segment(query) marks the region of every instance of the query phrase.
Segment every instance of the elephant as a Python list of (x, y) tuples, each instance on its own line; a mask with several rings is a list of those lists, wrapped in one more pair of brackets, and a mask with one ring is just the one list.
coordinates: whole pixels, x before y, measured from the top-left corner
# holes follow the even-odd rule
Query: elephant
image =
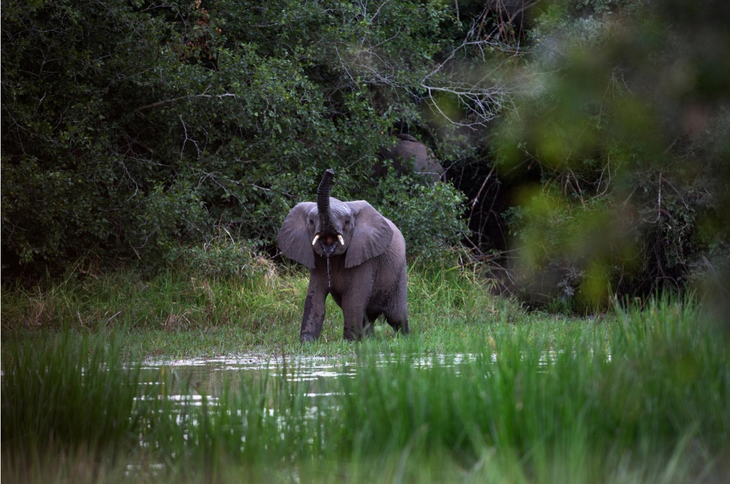
[(284, 256), (306, 266), (311, 273), (305, 301), (300, 334), (301, 342), (318, 340), (321, 332), (325, 313), (326, 295), (331, 294), (336, 303), (342, 310), (344, 318), (343, 338), (347, 340), (360, 340), (363, 334), (370, 336), (373, 332), (373, 324), (379, 316), (384, 315), (389, 325), (398, 333), (406, 334), (410, 332), (407, 315), (407, 273), (405, 240), (399, 229), (365, 200), (343, 202), (329, 196), (334, 172), (329, 168), (324, 174), (317, 191), (317, 202), (301, 202), (291, 209), (284, 221), (277, 236), (277, 242)]
[[(400, 134), (396, 135), (399, 141), (392, 147), (380, 147), (380, 158), (385, 159), (392, 160), (394, 169), (400, 173), (407, 173), (407, 167), (404, 162), (413, 158), (413, 171), (429, 178), (434, 182), (438, 181), (444, 173), (443, 167), (433, 156), (427, 146), (408, 134)], [(376, 175), (382, 177), (386, 175), (386, 168), (383, 163), (376, 163), (374, 170)]]

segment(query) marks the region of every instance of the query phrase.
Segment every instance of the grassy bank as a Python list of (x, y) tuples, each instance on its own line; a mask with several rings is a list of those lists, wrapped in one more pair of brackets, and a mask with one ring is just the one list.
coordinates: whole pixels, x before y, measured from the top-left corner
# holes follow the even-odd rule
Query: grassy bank
[[(334, 355), (352, 351), (352, 345), (342, 341), (342, 312), (329, 297), (321, 342), (303, 348), (299, 343), (299, 328), (309, 275), (302, 272), (278, 272), (272, 268), (245, 279), (204, 279), (193, 277), (182, 271), (171, 271), (146, 279), (135, 271), (80, 277), (75, 273), (64, 280), (44, 283), (34, 288), (4, 286), (2, 294), (3, 342), (18, 338), (37, 337), (48, 331), (68, 330), (81, 333), (115, 332), (125, 352), (146, 355), (180, 357), (252, 352)], [(411, 267), (409, 277), (409, 317), (413, 334), (407, 341), (396, 337), (384, 321), (376, 326), (376, 341), (428, 351), (462, 351), (471, 346), (481, 347), (495, 324), (540, 322), (539, 331), (556, 331), (579, 330), (579, 324), (573, 319), (527, 313), (510, 300), (490, 295), (488, 284), (481, 276), (447, 264), (428, 269)]]
[(581, 332), (539, 333), (529, 326), (496, 323), (472, 361), (464, 365), (423, 367), (414, 362), (424, 354), (409, 352), (415, 347), (391, 345), (391, 353), (382, 354), (382, 340), (355, 347), (358, 371), (337, 380), (337, 391), (311, 398), (314, 382), (242, 376), (239, 385), (230, 385), (221, 397), (192, 407), (166, 397), (169, 384), (163, 372), (155, 385), (139, 385), (139, 373), (126, 363), (119, 340), (104, 333), (81, 337), (67, 332), (10, 344), (3, 353), (2, 426), (2, 482), (170, 482), (363, 482), (367, 481), (428, 482), (717, 482), (727, 475), (726, 459), (730, 448), (730, 360), (727, 343), (711, 326), (703, 324), (697, 305), (661, 302), (645, 310), (617, 314), (614, 324), (600, 324)]

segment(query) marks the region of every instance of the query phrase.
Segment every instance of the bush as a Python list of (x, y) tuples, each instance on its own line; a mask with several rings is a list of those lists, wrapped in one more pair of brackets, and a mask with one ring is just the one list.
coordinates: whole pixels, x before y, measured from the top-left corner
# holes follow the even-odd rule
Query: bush
[(183, 246), (172, 249), (168, 254), (171, 263), (182, 270), (196, 277), (221, 279), (236, 278), (240, 279), (268, 271), (270, 264), (263, 258), (254, 254), (251, 243), (244, 243), (236, 240), (222, 228), (223, 234), (219, 234), (211, 238), (201, 245)]
[(380, 207), (383, 214), (394, 222), (402, 232), (406, 241), (408, 255), (429, 259), (438, 258), (461, 244), (464, 235), (468, 235), (468, 228), (463, 217), (465, 196), (450, 183), (427, 183), (415, 177), (402, 176), (388, 178), (381, 182), (378, 189), (382, 201)]
[[(522, 187), (508, 218), (520, 260), (515, 264), (527, 287), (545, 297), (569, 299), (582, 310), (604, 306), (613, 293), (643, 296), (663, 288), (682, 289), (714, 248), (728, 244), (728, 226), (718, 222), (730, 206), (730, 171), (726, 161), (730, 148), (730, 108), (726, 102), (730, 86), (730, 70), (719, 67), (715, 60), (727, 56), (728, 32), (719, 20), (729, 9), (721, 3), (705, 2), (703, 8), (672, 3), (668, 6), (636, 1), (612, 2), (565, 2), (556, 4), (538, 17), (532, 34), (537, 56), (526, 66), (536, 80), (532, 90), (521, 97), (517, 109), (501, 123), (497, 139), (500, 162), (504, 172), (526, 166), (540, 168), (540, 185)], [(694, 36), (695, 26), (715, 36), (717, 42), (708, 43)]]

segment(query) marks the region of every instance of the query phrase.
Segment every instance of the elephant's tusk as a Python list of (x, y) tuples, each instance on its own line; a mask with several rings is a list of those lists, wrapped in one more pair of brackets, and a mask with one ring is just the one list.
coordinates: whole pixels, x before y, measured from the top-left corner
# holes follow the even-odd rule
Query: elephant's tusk
[(319, 238), (320, 236), (318, 233), (314, 238), (312, 242), (312, 246), (314, 246)]
[(341, 234), (338, 234), (337, 236), (338, 240), (343, 247), (344, 245), (344, 240)]

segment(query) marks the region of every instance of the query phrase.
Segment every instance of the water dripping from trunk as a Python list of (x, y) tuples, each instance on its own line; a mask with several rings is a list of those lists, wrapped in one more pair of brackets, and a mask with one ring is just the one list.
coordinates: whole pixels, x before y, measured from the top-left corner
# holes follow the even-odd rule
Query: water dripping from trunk
[(332, 288), (331, 287), (330, 268), (330, 260), (329, 256), (326, 256), (327, 270), (328, 289)]

